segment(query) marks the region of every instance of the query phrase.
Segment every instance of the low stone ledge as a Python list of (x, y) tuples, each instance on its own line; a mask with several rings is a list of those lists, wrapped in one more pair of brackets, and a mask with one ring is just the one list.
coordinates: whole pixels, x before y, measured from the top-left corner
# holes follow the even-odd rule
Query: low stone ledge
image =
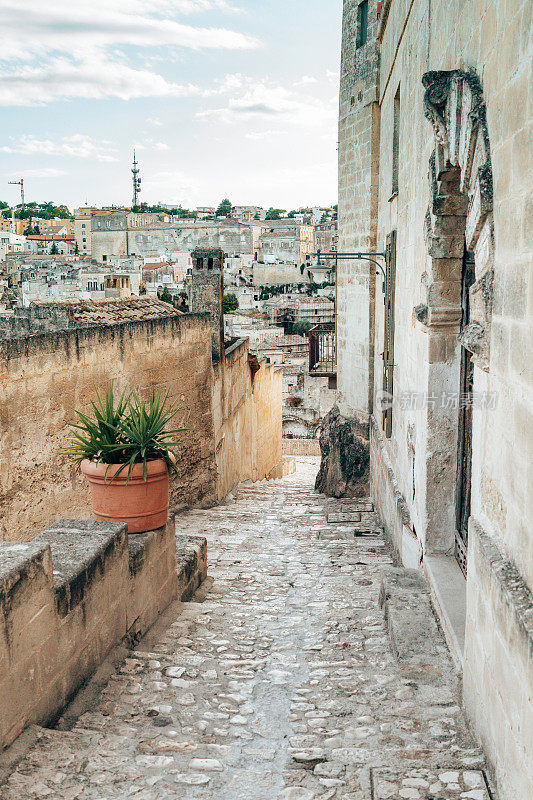
[(178, 534), (176, 538), (176, 549), (178, 582), (177, 597), (182, 601), (188, 601), (207, 576), (207, 540), (202, 537), (182, 535)]
[(51, 555), (49, 545), (36, 540), (26, 543), (0, 542), (0, 603), (3, 608), (10, 593), (22, 582), (28, 578), (31, 570), (40, 564), (45, 572), (51, 571)]
[(127, 545), (127, 524), (61, 519), (35, 538), (35, 542), (50, 545), (53, 565), (53, 577), (58, 613), (63, 617), (83, 600), (94, 581), (103, 575), (110, 559), (121, 559)]
[(173, 523), (146, 534), (128, 537), (125, 525), (90, 521), (60, 520), (29, 543), (0, 543), (0, 741), (0, 750), (11, 744), (29, 724), (52, 724), (115, 646), (141, 637), (172, 601), (189, 599), (207, 575), (207, 542), (202, 538), (181, 536), (176, 540)]

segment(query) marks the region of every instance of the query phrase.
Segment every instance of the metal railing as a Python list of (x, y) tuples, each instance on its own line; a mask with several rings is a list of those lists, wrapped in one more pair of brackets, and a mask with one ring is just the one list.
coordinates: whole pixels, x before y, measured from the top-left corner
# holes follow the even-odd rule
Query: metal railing
[(314, 326), (309, 332), (309, 374), (319, 377), (330, 377), (336, 375), (337, 368), (336, 355), (336, 334), (334, 322), (325, 322)]

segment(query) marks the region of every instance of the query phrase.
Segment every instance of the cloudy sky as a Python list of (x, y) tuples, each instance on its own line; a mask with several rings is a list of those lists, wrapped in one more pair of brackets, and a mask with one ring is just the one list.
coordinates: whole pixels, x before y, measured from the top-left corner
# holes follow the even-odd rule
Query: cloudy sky
[(24, 176), (27, 199), (91, 205), (128, 204), (131, 200), (130, 164), (133, 147), (137, 148), (143, 183), (142, 199), (148, 202), (180, 203), (186, 206), (213, 205), (226, 195), (236, 204), (290, 207), (336, 203), (336, 124), (342, 0), (109, 0), (49, 0), (0, 0), (0, 183), (0, 199), (17, 202), (17, 189), (6, 182)]

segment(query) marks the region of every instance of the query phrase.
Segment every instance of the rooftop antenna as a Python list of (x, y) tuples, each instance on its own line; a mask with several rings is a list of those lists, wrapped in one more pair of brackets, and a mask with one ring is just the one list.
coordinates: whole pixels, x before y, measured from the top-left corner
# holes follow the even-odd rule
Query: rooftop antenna
[(22, 210), (23, 212), (25, 208), (24, 187), (24, 182), (22, 177), (20, 180), (16, 181), (9, 181), (8, 184), (11, 185), (18, 185), (20, 186), (21, 198)]
[(141, 191), (141, 179), (139, 176), (140, 170), (137, 163), (135, 149), (134, 151), (134, 156), (132, 172), (133, 178), (133, 198), (132, 202), (133, 206), (138, 206), (138, 197)]

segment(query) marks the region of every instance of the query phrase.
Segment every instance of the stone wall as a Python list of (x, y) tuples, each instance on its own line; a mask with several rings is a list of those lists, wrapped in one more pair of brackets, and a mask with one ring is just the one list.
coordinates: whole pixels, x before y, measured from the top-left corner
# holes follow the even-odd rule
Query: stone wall
[(164, 253), (189, 252), (197, 247), (206, 248), (219, 248), (229, 255), (254, 253), (252, 225), (235, 222), (225, 222), (186, 220), (172, 222), (169, 215), (155, 214), (126, 214), (96, 215), (92, 217), (91, 246), (91, 256), (100, 262), (114, 255), (134, 255), (143, 257)]
[(0, 342), (0, 540), (28, 540), (63, 513), (83, 519), (91, 517), (87, 483), (61, 452), (69, 437), (68, 423), (75, 420), (74, 409), (87, 410), (97, 388), (102, 394), (111, 379), (118, 391), (126, 387), (138, 388), (145, 396), (156, 386), (169, 391), (169, 398), (181, 407), (175, 423), (187, 429), (180, 437), (182, 445), (178, 450), (178, 475), (171, 480), (170, 499), (173, 509), (215, 503), (242, 480), (258, 480), (267, 476), (281, 460), (282, 418), (282, 371), (264, 361), (250, 364), (247, 339), (234, 346), (221, 361), (212, 362), (212, 323), (206, 314), (190, 314), (158, 319), (58, 332)]
[(242, 338), (226, 352), (224, 363), (215, 367), (214, 400), (213, 404), (216, 448), (217, 478), (217, 497), (222, 500), (241, 480), (261, 480), (267, 477), (282, 459), (282, 369), (250, 357), (248, 340)]
[(495, 764), (501, 798), (516, 800), (533, 797), (533, 762), (531, 756), (533, 721), (533, 600), (532, 595), (513, 563), (503, 557), (496, 541), (471, 519), (469, 551), (469, 573), (467, 585), (467, 609), (465, 666), (463, 679), (465, 704), (470, 718), (474, 722), (483, 744)]
[(320, 443), (318, 439), (299, 439), (283, 438), (283, 456), (295, 456), (320, 457), (321, 453), (320, 447)]
[[(370, 0), (368, 16), (368, 42), (363, 46), (356, 49), (358, 0), (344, 0), (343, 34), (340, 91), (339, 149), (338, 248), (339, 253), (376, 251), (376, 224), (375, 211), (377, 196), (376, 187), (379, 150), (379, 109), (377, 105), (378, 68), (379, 58), (376, 44), (377, 26), (377, 0)], [(337, 348), (340, 409), (347, 416), (355, 415), (360, 422), (367, 423), (370, 410), (369, 382), (373, 365), (369, 356), (373, 336), (374, 266), (367, 261), (343, 260), (338, 263), (337, 284)]]
[(258, 261), (254, 261), (252, 270), (253, 274), (253, 285), (257, 287), (264, 286), (295, 284), (304, 284), (309, 283), (309, 277), (307, 269), (301, 270), (301, 265), (295, 261), (292, 264), (290, 261), (271, 264)]
[[(467, 590), (465, 664), (465, 702), (495, 768), (502, 800), (530, 796), (532, 789), (524, 748), (531, 725), (531, 644), (525, 627), (517, 623), (517, 594), (508, 590), (506, 571), (497, 564), (508, 564), (522, 588), (521, 601), (531, 614), (533, 577), (533, 538), (530, 523), (533, 501), (530, 465), (533, 459), (532, 405), (533, 277), (532, 265), (530, 128), (531, 122), (531, 4), (518, 0), (508, 3), (486, 0), (467, 5), (456, 0), (401, 2), (384, 2), (380, 26), (379, 126), (380, 132), (377, 228), (378, 243), (397, 230), (393, 421), (391, 438), (385, 437), (378, 413), (372, 448), (372, 487), (377, 506), (404, 559), (446, 554), (453, 561), (458, 432), (458, 411), (450, 396), (459, 400), (461, 346), (473, 354), (474, 390), (483, 399), (473, 412), (471, 514)], [(380, 278), (376, 283), (374, 358), (374, 397), (382, 388), (384, 333), (383, 298)], [(464, 246), (475, 256), (475, 283), (469, 293), (471, 324), (460, 332), (462, 259)], [(400, 90), (398, 193), (393, 192), (393, 139), (395, 98)], [(405, 551), (406, 534), (398, 503), (407, 511), (410, 530), (416, 536)], [(487, 558), (479, 542), (491, 541), (494, 555)]]
[(211, 331), (209, 321), (204, 315), (178, 315), (169, 318), (66, 331), (0, 342), (0, 539), (27, 540), (62, 515), (87, 518), (91, 515), (86, 483), (61, 452), (67, 441), (69, 422), (74, 421), (74, 409), (86, 410), (97, 389), (104, 393), (107, 382), (113, 380), (117, 388), (136, 387), (147, 395), (153, 386), (159, 386), (182, 407), (176, 421), (189, 430), (181, 436), (183, 445), (179, 453), (179, 476), (172, 481), (171, 502), (176, 506), (213, 502), (216, 498), (216, 471), (212, 398)]
[(7, 746), (31, 723), (52, 724), (81, 685), (90, 677), (112, 648), (123, 641), (137, 641), (175, 598), (186, 600), (206, 576), (206, 541), (178, 536), (179, 565), (176, 554), (176, 540), (173, 523), (153, 533), (128, 536), (124, 524), (60, 520), (27, 544), (0, 543), (0, 743), (0, 749)]

